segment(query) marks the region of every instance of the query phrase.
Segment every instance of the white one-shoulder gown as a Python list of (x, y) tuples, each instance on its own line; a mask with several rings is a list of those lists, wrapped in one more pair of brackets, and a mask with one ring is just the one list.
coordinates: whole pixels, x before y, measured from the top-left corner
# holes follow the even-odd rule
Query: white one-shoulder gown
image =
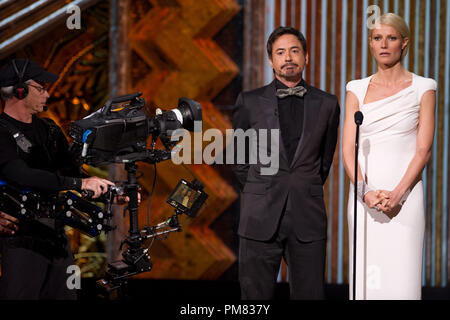
[[(421, 299), (422, 259), (425, 223), (423, 182), (419, 179), (406, 195), (406, 200), (398, 214), (386, 214), (369, 208), (358, 199), (357, 205), (356, 299)], [(398, 185), (416, 152), (416, 142), (421, 98), (427, 90), (436, 90), (436, 82), (432, 79), (424, 78), (413, 74), (412, 85), (389, 97), (367, 104), (363, 103), (372, 76), (364, 79), (352, 81), (347, 84), (347, 90), (355, 94), (359, 102), (359, 109), (364, 115), (364, 121), (360, 128), (359, 166), (369, 186), (375, 190), (381, 189), (391, 191)], [(351, 183), (348, 204), (350, 291), (350, 298), (353, 298), (353, 241), (354, 209), (353, 187)]]

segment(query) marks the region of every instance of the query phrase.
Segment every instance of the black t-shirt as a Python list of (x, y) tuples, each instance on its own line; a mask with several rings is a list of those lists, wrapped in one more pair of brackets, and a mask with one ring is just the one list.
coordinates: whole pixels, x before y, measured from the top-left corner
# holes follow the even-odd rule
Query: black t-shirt
[[(0, 122), (0, 178), (9, 184), (21, 188), (28, 188), (45, 194), (49, 194), (64, 190), (81, 190), (81, 170), (69, 153), (69, 147), (66, 139), (60, 128), (50, 119), (45, 120), (32, 116), (32, 123), (24, 123), (2, 113), (0, 119), (6, 121), (27, 138), (33, 145), (28, 153), (22, 150), (17, 144), (9, 129)], [(62, 223), (55, 223), (55, 219), (39, 218), (34, 221), (24, 222), (20, 224), (18, 236), (30, 236), (35, 239), (48, 238), (52, 233), (47, 232), (42, 233), (39, 222), (53, 229), (62, 230)]]
[(38, 191), (55, 192), (63, 190), (81, 190), (81, 185), (80, 170), (71, 156), (68, 150), (68, 144), (66, 139), (60, 128), (50, 119), (46, 121), (37, 117), (33, 116), (32, 123), (24, 123), (13, 118), (2, 112), (0, 118), (11, 124), (22, 133), (33, 145), (29, 153), (24, 152), (17, 144), (9, 130), (0, 124), (0, 177), (10, 183), (17, 186), (30, 188)]

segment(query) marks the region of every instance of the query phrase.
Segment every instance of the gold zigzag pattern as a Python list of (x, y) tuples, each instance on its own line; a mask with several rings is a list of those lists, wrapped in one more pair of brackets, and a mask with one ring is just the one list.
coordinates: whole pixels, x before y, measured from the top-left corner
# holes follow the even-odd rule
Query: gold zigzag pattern
[[(136, 84), (134, 89), (143, 93), (144, 98), (163, 108), (175, 107), (179, 97), (187, 97), (199, 101), (203, 109), (203, 128), (214, 127), (224, 132), (226, 128), (231, 128), (231, 123), (209, 102), (238, 74), (238, 68), (216, 43), (211, 38), (241, 9), (234, 0), (191, 0), (165, 1), (149, 0), (153, 7), (134, 25), (129, 35), (132, 48), (151, 70), (147, 75)], [(158, 164), (158, 183), (152, 201), (160, 207), (151, 206), (152, 222), (158, 222), (174, 213), (168, 205), (163, 205), (167, 196), (181, 178), (190, 180), (193, 175), (205, 184), (205, 190), (210, 196), (200, 216), (183, 223), (183, 232), (172, 235), (164, 241), (155, 243), (150, 252), (154, 265), (152, 271), (140, 276), (145, 277), (175, 279), (217, 279), (236, 259), (235, 255), (218, 237), (209, 227), (237, 197), (233, 189), (212, 167), (205, 165), (175, 166), (172, 162), (168, 161)], [(153, 176), (153, 166), (144, 165), (140, 166), (146, 177), (140, 181), (145, 190), (150, 190)], [(139, 213), (143, 221), (146, 214), (145, 200)]]

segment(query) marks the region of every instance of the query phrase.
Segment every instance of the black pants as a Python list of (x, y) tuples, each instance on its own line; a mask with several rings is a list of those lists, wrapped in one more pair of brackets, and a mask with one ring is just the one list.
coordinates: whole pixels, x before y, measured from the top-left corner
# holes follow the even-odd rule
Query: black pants
[(324, 286), (326, 246), (326, 240), (311, 242), (303, 242), (298, 240), (294, 232), (290, 217), (294, 213), (284, 210), (276, 235), (269, 241), (263, 242), (240, 237), (239, 254), (239, 277), (241, 288), (241, 299), (260, 300), (274, 299), (274, 291), (282, 256), (288, 265), (288, 276), (290, 288), (290, 298), (295, 300), (312, 299), (324, 299)]
[(0, 299), (17, 300), (37, 300), (41, 299), (62, 300), (75, 300), (77, 297), (76, 289), (69, 289), (67, 285), (67, 279), (74, 273), (67, 273), (68, 266), (75, 264), (69, 242), (65, 235), (60, 235), (56, 241), (52, 241), (40, 239), (32, 239), (28, 237), (15, 237), (0, 239), (2, 252), (2, 275), (0, 279)]

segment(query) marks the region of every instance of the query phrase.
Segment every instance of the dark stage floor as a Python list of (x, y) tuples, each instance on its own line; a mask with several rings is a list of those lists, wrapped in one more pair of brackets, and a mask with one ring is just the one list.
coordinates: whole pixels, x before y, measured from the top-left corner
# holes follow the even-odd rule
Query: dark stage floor
[[(226, 281), (198, 281), (176, 280), (137, 280), (129, 280), (127, 292), (128, 299), (135, 300), (145, 299), (158, 300), (174, 299), (180, 301), (238, 301), (240, 298), (240, 288), (238, 282)], [(348, 285), (326, 285), (326, 300), (335, 301), (343, 301), (348, 300)], [(423, 300), (450, 300), (450, 287), (444, 288), (438, 288), (424, 287), (422, 290), (422, 296)], [(94, 300), (99, 299), (94, 279), (83, 279), (79, 293), (79, 300)], [(275, 300), (282, 301), (289, 299), (289, 288), (287, 283), (281, 283), (276, 286)]]
[(279, 320), (292, 319), (298, 320), (304, 317), (313, 315), (320, 318), (331, 317), (347, 317), (354, 315), (360, 317), (370, 315), (384, 319), (395, 318), (402, 319), (415, 316), (424, 312), (429, 314), (440, 315), (447, 313), (450, 299), (450, 288), (423, 288), (423, 302), (383, 301), (379, 302), (367, 301), (348, 301), (348, 285), (326, 285), (326, 301), (292, 301), (288, 300), (289, 289), (286, 283), (277, 284), (275, 299), (270, 301), (241, 301), (239, 283), (235, 281), (189, 281), (167, 280), (129, 280), (128, 294), (125, 298), (109, 301), (98, 296), (95, 280), (91, 279), (82, 279), (78, 302), (60, 302), (50, 301), (28, 302), (29, 306), (23, 306), (24, 302), (5, 301), (4, 310), (13, 310), (15, 316), (22, 314), (29, 316), (30, 311), (36, 314), (43, 314), (46, 318), (69, 316), (81, 319), (125, 319), (129, 320), (142, 319), (181, 319), (236, 319), (240, 320), (253, 319), (261, 320), (270, 319), (275, 319)]

